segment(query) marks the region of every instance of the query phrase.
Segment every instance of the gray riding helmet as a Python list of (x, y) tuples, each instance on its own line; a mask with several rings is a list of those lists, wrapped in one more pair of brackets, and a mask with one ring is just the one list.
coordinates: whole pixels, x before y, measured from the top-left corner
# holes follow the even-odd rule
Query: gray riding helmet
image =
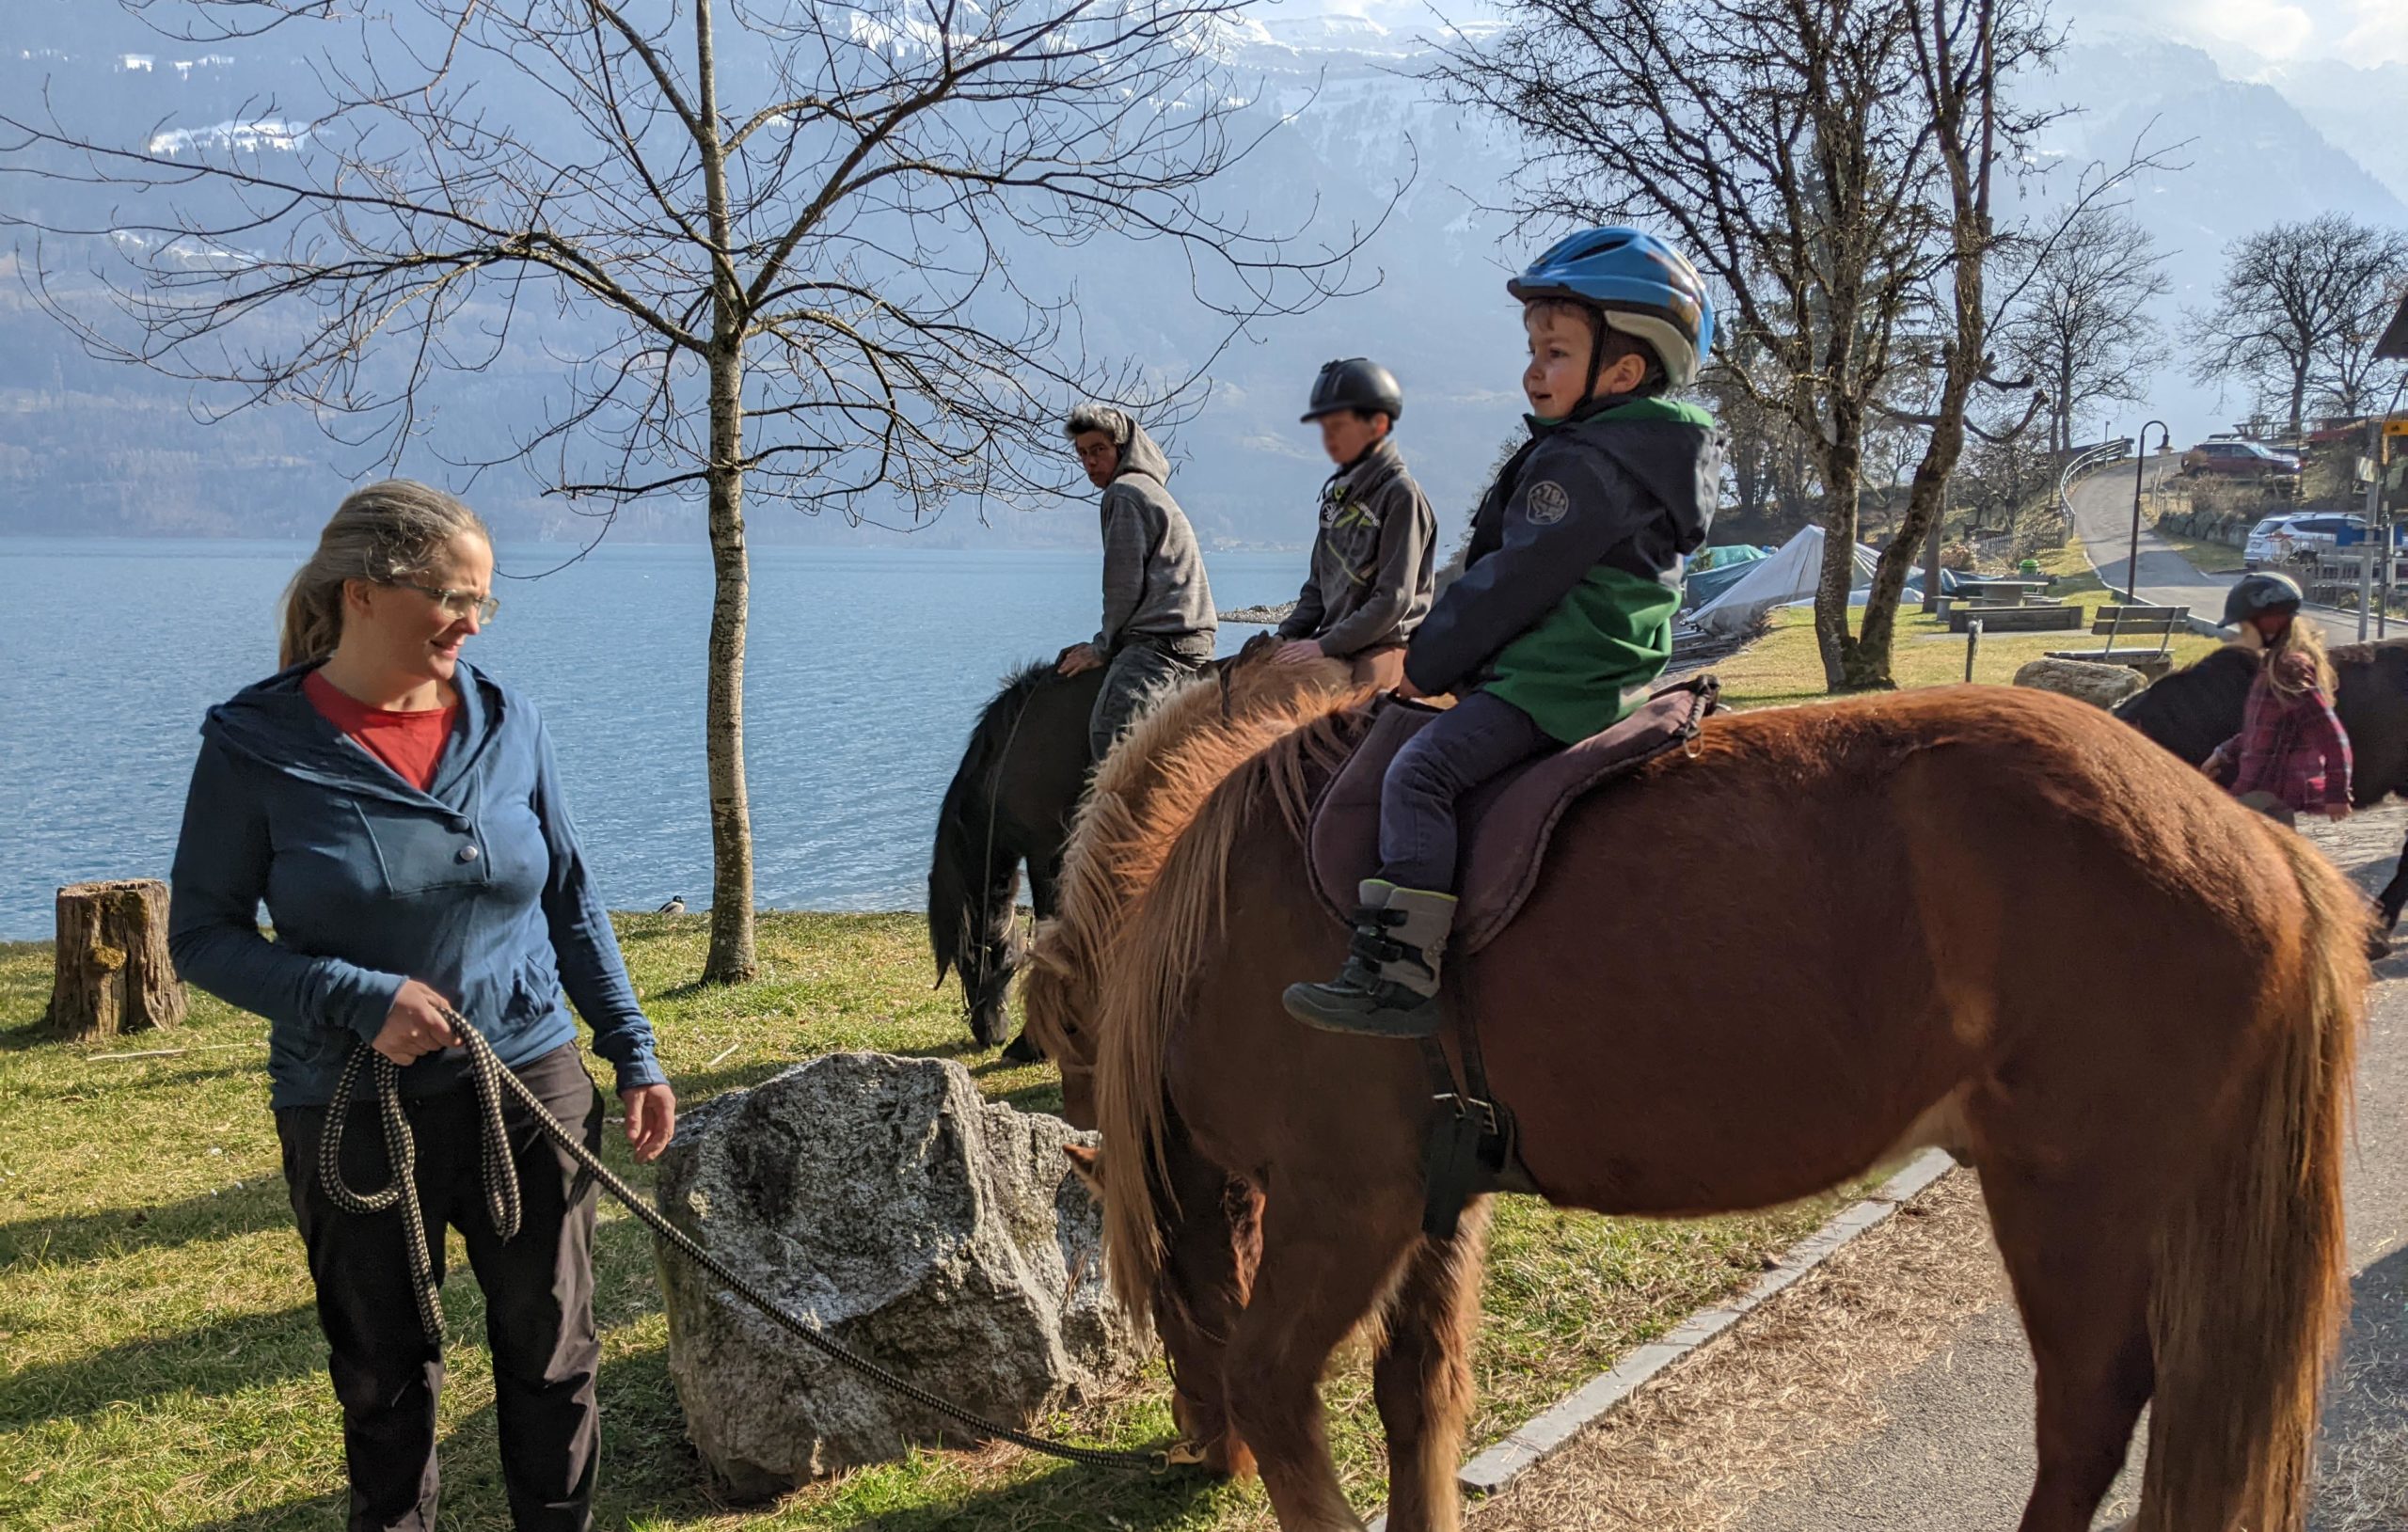
[(1329, 361), (1322, 368), (1312, 387), (1308, 408), (1300, 419), (1307, 423), (1340, 410), (1353, 410), (1365, 415), (1386, 413), (1393, 426), (1401, 418), (1404, 399), (1401, 386), (1387, 369), (1362, 356)]
[(2305, 602), (2304, 592), (2297, 582), (2287, 576), (2270, 571), (2258, 571), (2246, 575), (2229, 590), (2220, 626), (2235, 626), (2263, 612), (2277, 610), (2296, 611)]

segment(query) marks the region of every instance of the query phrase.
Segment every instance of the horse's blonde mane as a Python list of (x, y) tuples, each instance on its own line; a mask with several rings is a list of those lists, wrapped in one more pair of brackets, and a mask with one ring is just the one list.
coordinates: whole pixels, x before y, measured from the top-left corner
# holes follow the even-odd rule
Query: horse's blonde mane
[(1057, 915), (1038, 928), (1028, 956), (1033, 982), (1026, 991), (1025, 1027), (1054, 1060), (1085, 1063), (1093, 1043), (1065, 1009), (1085, 1009), (1089, 1020), (1106, 952), (1133, 900), (1151, 882), (1166, 853), (1213, 787), (1239, 763), (1299, 725), (1364, 701), (1367, 694), (1338, 661), (1292, 668), (1240, 660), (1224, 676), (1192, 680), (1144, 717), (1101, 764), (1066, 844)]
[(1301, 842), (1316, 786), (1335, 771), (1362, 734), (1367, 715), (1324, 696), (1266, 712), (1199, 735), (1165, 759), (1165, 795), (1183, 803), (1175, 825), (1156, 832), (1145, 848), (1149, 868), (1096, 969), (1093, 1040), (1098, 1124), (1111, 1159), (1104, 1179), (1107, 1263), (1117, 1296), (1135, 1312), (1145, 1312), (1160, 1273), (1168, 1192), (1161, 1172), (1169, 1125), (1162, 1066), (1171, 1031), (1184, 1016), (1196, 979), (1223, 930), (1230, 857), (1243, 833), (1267, 813)]

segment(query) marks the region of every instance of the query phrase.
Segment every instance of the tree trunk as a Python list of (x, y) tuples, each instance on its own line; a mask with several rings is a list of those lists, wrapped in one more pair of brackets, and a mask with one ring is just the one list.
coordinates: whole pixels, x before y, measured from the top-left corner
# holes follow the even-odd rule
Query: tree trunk
[(1836, 692), (1848, 689), (1854, 641), (1848, 630), (1849, 599), (1854, 577), (1861, 473), (1861, 416), (1853, 401), (1843, 397), (1832, 401), (1834, 440), (1823, 454), (1824, 494), (1822, 522), (1826, 537), (1814, 604), (1818, 649), (1824, 666), (1827, 689)]
[(748, 318), (734, 269), (735, 229), (717, 90), (712, 0), (697, 0), (693, 8), (700, 150), (713, 264), (713, 339), (707, 356), (710, 444), (705, 475), (715, 580), (706, 681), (706, 774), (711, 811), (713, 888), (709, 942), (702, 982), (743, 984), (757, 977), (752, 854), (743, 743), (743, 684), (749, 603), (749, 564), (743, 515), (743, 344)]
[(752, 854), (743, 743), (743, 685), (749, 596), (749, 564), (742, 508), (741, 441), (741, 355), (731, 342), (715, 351), (710, 359), (710, 466), (708, 469), (708, 521), (715, 578), (706, 687), (706, 755), (714, 866), (709, 945), (703, 978), (705, 983), (742, 983), (756, 978)]
[(186, 1018), (186, 998), (166, 950), (167, 884), (153, 878), (81, 883), (59, 889), (56, 899), (54, 988), (46, 1019), (51, 1029), (64, 1040), (84, 1041), (111, 1037), (126, 1032), (176, 1026)]

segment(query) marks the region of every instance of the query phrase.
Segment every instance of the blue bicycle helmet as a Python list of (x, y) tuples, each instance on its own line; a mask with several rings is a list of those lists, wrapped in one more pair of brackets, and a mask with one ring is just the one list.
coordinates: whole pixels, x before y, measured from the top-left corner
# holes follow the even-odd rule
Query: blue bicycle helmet
[(1624, 226), (1587, 229), (1557, 243), (1506, 287), (1518, 301), (1564, 297), (1597, 308), (1607, 326), (1647, 343), (1662, 361), (1671, 387), (1683, 389), (1694, 383), (1713, 340), (1713, 309), (1699, 272), (1684, 255), (1653, 234)]

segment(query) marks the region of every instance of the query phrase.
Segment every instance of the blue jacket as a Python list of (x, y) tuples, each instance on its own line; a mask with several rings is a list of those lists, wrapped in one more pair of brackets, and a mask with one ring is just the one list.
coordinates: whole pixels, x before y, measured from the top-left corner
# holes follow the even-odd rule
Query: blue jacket
[[(185, 980), (270, 1022), (269, 1065), (274, 1107), (325, 1104), (352, 1044), (377, 1034), (404, 980), (414, 977), (444, 994), (484, 1034), (504, 1065), (518, 1066), (574, 1040), (576, 1025), (562, 997), (562, 986), (594, 1030), (594, 1050), (615, 1065), (620, 1091), (662, 1082), (650, 1024), (640, 1008), (563, 802), (549, 736), (531, 703), (463, 662), (457, 671), (462, 715), (428, 793), (416, 789), (326, 720), (302, 692), (303, 665), (251, 687), (207, 714), (173, 869), (168, 947)], [(405, 1095), (426, 1095), (461, 1082), (464, 1063), (456, 1048), (421, 1059), (402, 1071)], [(263, 899), (277, 938), (262, 937), (256, 915)]]

